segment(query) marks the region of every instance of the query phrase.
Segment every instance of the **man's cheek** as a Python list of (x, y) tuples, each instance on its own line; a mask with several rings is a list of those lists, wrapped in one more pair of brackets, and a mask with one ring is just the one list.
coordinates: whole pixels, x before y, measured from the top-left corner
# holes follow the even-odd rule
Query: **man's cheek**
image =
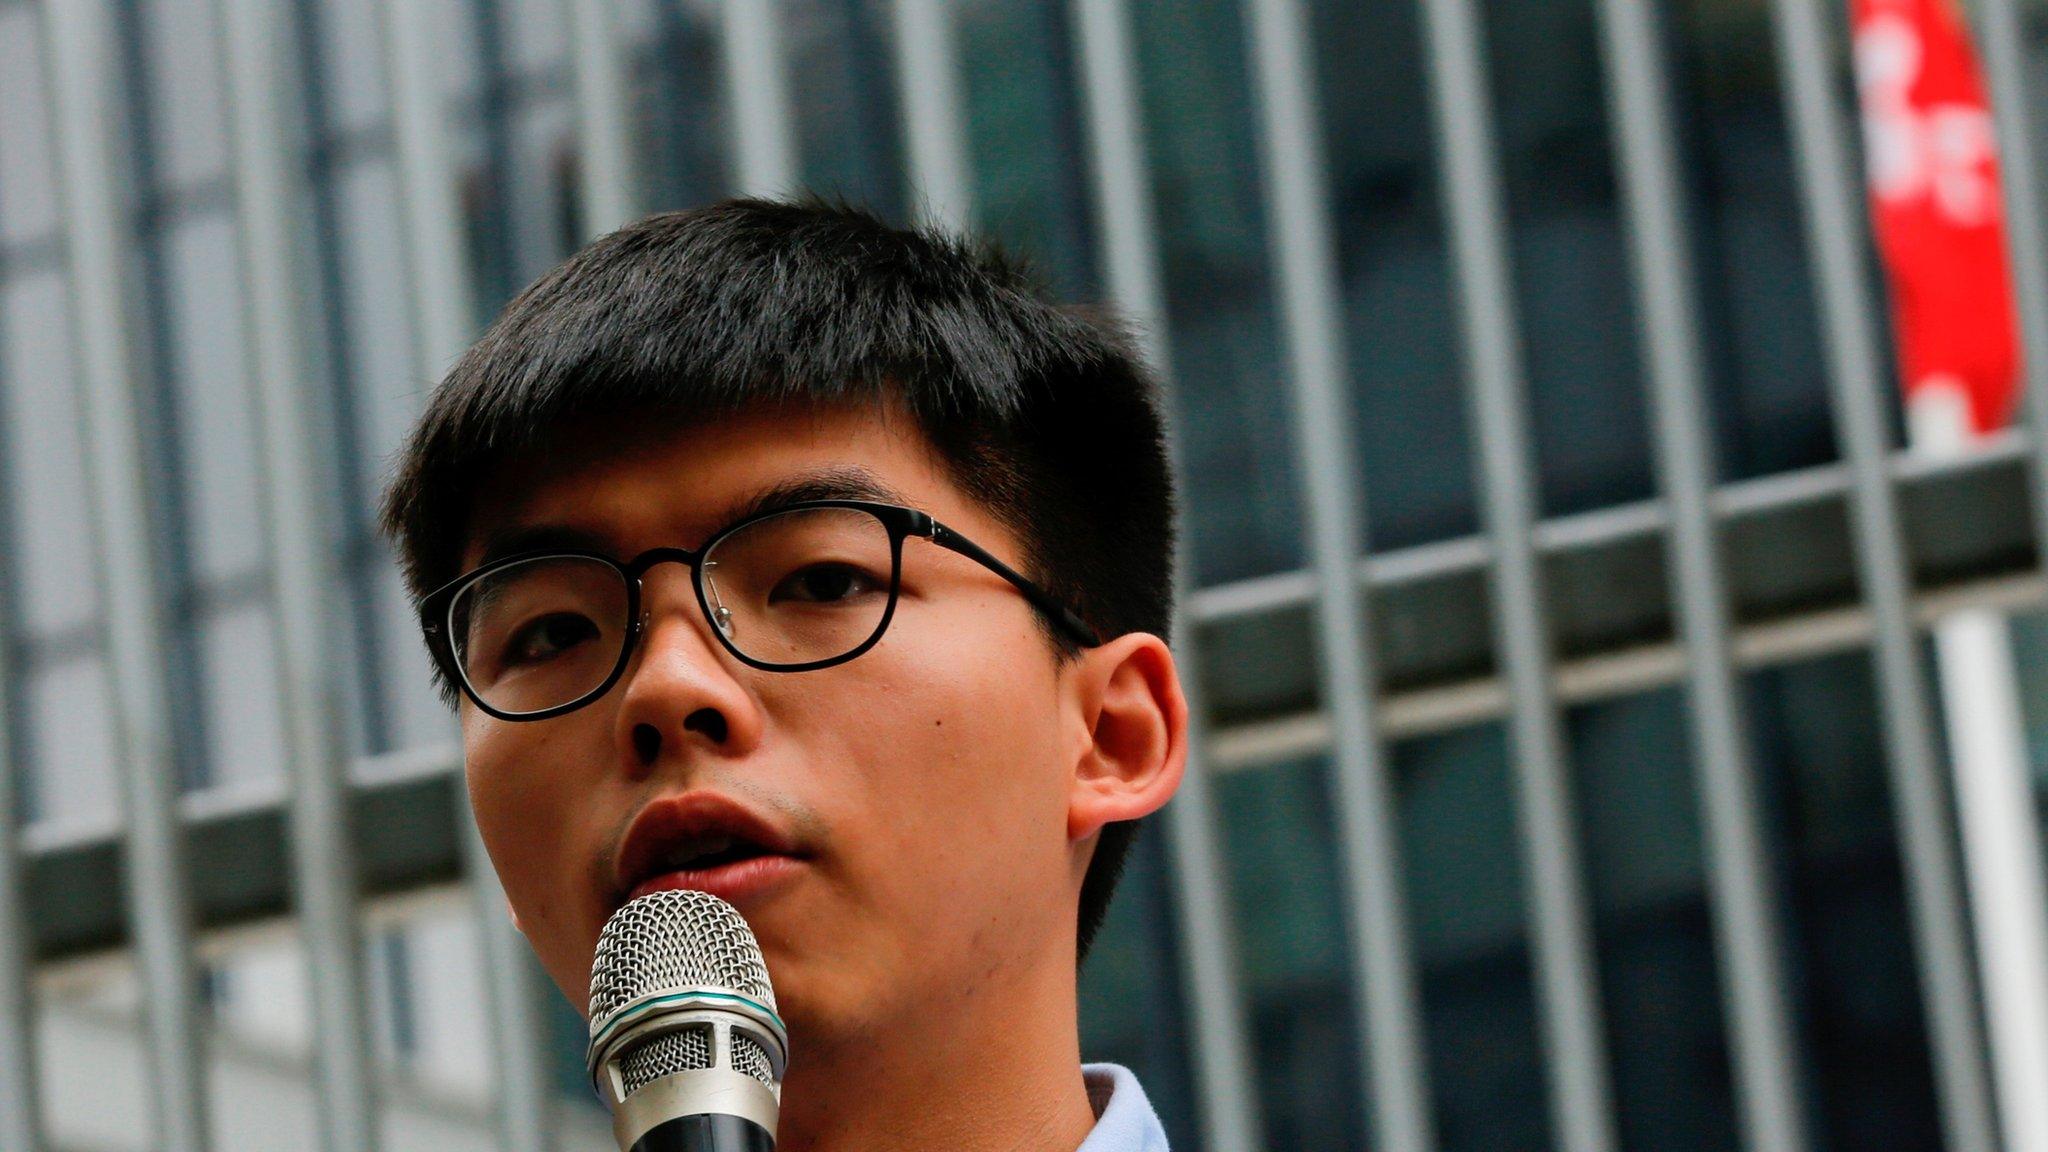
[(471, 797), (488, 854), (523, 922), (543, 922), (560, 914), (589, 874), (589, 861), (577, 859), (576, 838), (582, 834), (588, 814), (546, 789), (508, 773), (493, 772), (472, 776)]

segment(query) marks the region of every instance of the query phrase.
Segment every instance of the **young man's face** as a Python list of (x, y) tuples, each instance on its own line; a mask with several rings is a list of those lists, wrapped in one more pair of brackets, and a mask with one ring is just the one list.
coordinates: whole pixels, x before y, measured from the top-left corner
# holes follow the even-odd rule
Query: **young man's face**
[[(731, 900), (754, 926), (791, 1030), (815, 1043), (852, 1042), (895, 1019), (992, 994), (1043, 971), (1050, 957), (1072, 968), (1077, 892), (1096, 830), (1107, 820), (1136, 818), (1162, 804), (1178, 782), (1184, 716), (1169, 656), (1154, 637), (1123, 637), (1062, 665), (1032, 609), (1009, 583), (975, 562), (914, 536), (904, 543), (901, 596), (885, 636), (867, 653), (834, 667), (793, 674), (741, 665), (713, 639), (683, 564), (658, 564), (643, 577), (645, 630), (625, 674), (607, 693), (576, 711), (537, 722), (505, 722), (462, 703), (468, 781), (479, 824), (523, 932), (571, 1002), (583, 1005), (594, 945), (606, 918), (636, 889), (703, 886)], [(490, 558), (491, 542), (535, 531), (572, 533), (621, 562), (654, 547), (696, 548), (764, 491), (819, 478), (870, 486), (868, 497), (921, 509), (1018, 567), (1018, 540), (955, 486), (910, 417), (868, 408), (763, 412), (687, 429), (623, 420), (582, 427), (539, 460), (516, 460), (493, 479), (472, 523), (464, 570)], [(726, 869), (680, 869), (677, 855), (727, 833), (772, 852)]]

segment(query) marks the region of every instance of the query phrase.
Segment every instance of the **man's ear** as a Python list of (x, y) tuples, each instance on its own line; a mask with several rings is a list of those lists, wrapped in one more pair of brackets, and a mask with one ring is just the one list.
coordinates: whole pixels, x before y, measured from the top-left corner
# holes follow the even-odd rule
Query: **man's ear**
[(1186, 765), (1188, 712), (1173, 656), (1163, 640), (1152, 634), (1130, 633), (1082, 652), (1068, 668), (1088, 737), (1077, 759), (1069, 803), (1068, 834), (1071, 842), (1092, 837), (1104, 824), (1138, 819), (1162, 807), (1177, 790)]

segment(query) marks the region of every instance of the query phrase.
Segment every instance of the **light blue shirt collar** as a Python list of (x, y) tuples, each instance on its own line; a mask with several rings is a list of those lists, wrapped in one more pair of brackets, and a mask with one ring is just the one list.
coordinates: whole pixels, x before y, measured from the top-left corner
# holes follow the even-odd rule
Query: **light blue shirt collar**
[(1082, 1070), (1091, 1105), (1097, 1113), (1096, 1124), (1076, 1152), (1169, 1152), (1168, 1143), (1162, 1126), (1137, 1079), (1128, 1069), (1117, 1064), (1084, 1064)]

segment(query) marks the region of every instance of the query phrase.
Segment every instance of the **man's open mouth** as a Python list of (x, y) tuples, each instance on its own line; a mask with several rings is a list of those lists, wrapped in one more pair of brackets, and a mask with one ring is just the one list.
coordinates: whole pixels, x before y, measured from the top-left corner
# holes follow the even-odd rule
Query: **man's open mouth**
[(758, 892), (767, 885), (794, 872), (802, 858), (791, 838), (766, 820), (728, 798), (707, 792), (652, 801), (634, 821), (617, 856), (617, 903), (665, 888), (692, 888), (735, 901)]
[(703, 871), (769, 854), (771, 850), (742, 837), (715, 834), (703, 837), (694, 837), (673, 846), (661, 856), (656, 865), (656, 872), (676, 872)]

